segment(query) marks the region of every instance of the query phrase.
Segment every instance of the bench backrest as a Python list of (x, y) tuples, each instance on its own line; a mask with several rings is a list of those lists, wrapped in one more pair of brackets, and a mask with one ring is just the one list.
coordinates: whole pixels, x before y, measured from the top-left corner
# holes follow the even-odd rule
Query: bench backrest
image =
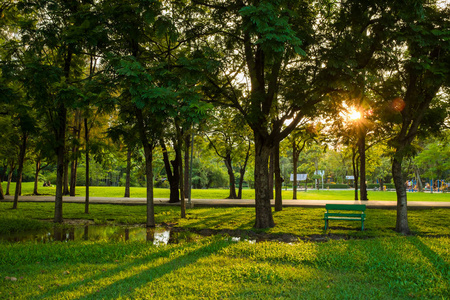
[(364, 204), (326, 204), (326, 210), (341, 210), (360, 211), (365, 211), (366, 209), (366, 205)]

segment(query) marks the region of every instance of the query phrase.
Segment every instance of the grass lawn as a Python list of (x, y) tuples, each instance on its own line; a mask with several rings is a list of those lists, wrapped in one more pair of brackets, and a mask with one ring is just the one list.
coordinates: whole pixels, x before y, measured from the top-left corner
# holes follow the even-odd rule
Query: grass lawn
[(334, 241), (323, 243), (300, 242), (293, 244), (270, 242), (251, 244), (244, 242), (236, 243), (227, 238), (216, 236), (203, 239), (195, 243), (187, 243), (156, 247), (143, 243), (128, 243), (82, 242), (39, 244), (10, 244), (0, 245), (0, 273), (2, 280), (0, 287), (0, 297), (6, 299), (222, 299), (227, 298), (260, 299), (406, 299), (412, 298), (431, 299), (446, 299), (450, 293), (449, 254), (450, 238), (397, 237), (362, 240)]
[[(354, 190), (315, 190), (310, 189), (306, 192), (300, 191), (296, 195), (299, 200), (350, 200), (354, 199)], [(229, 195), (228, 190), (224, 189), (194, 189), (192, 192), (192, 199), (224, 199)], [(450, 201), (450, 193), (419, 193), (408, 193), (408, 201), (430, 201), (443, 202)], [(102, 187), (92, 186), (90, 189), (90, 197), (123, 197), (124, 191), (124, 187)], [(368, 196), (369, 200), (386, 201), (396, 201), (396, 192), (391, 192), (369, 191)], [(146, 198), (146, 189), (142, 187), (131, 187), (131, 197), (142, 198)], [(154, 198), (169, 198), (169, 189), (156, 188), (154, 191)], [(40, 194), (51, 195), (55, 195), (55, 187), (44, 187), (40, 186), (38, 190)], [(23, 195), (31, 195), (33, 191), (33, 183), (27, 182), (22, 187)], [(243, 199), (254, 199), (255, 194), (253, 189), (243, 189)], [(292, 199), (292, 191), (287, 190), (283, 190), (283, 199)], [(76, 194), (80, 196), (85, 196), (85, 188), (81, 186), (76, 188)], [(15, 188), (15, 184), (11, 186), (11, 195), (14, 195)], [(2, 183), (4, 190), (6, 190), (6, 184)]]
[[(450, 293), (450, 222), (449, 209), (409, 210), (409, 222), (414, 235), (405, 237), (394, 232), (395, 210), (367, 209), (366, 231), (361, 232), (358, 222), (330, 222), (330, 229), (325, 232), (323, 228), (323, 208), (287, 208), (273, 214), (277, 227), (255, 232), (280, 237), (291, 235), (305, 237), (323, 237), (327, 242), (300, 241), (293, 243), (270, 241), (256, 243), (234, 242), (226, 232), (239, 232), (243, 238), (253, 235), (254, 208), (195, 208), (187, 211), (187, 219), (179, 219), (179, 207), (155, 206), (156, 222), (174, 223), (180, 228), (193, 231), (216, 230), (218, 234), (185, 242), (157, 247), (145, 242), (124, 242), (86, 241), (42, 243), (31, 242), (13, 243), (0, 242), (0, 299), (218, 299), (229, 298), (262, 299), (405, 299), (409, 298), (446, 299)], [(18, 210), (10, 210), (11, 203), (0, 203), (0, 232), (13, 232), (51, 225), (40, 220), (53, 218), (53, 203), (21, 203)], [(145, 206), (91, 205), (91, 214), (85, 215), (83, 204), (64, 203), (64, 217), (72, 219), (91, 219), (100, 224), (105, 222), (135, 224), (145, 222)]]
[[(396, 237), (398, 233), (394, 232), (396, 216), (396, 210), (376, 209), (366, 209), (365, 231), (360, 232), (360, 222), (330, 221), (331, 228), (324, 233), (323, 208), (286, 207), (282, 211), (273, 213), (276, 227), (257, 231), (265, 234), (278, 235), (288, 234), (305, 237), (328, 234), (355, 238), (382, 237)], [(254, 216), (254, 208), (248, 207), (225, 208), (219, 207), (196, 207), (186, 211), (187, 215), (186, 219), (180, 219), (180, 208), (176, 206), (155, 206), (155, 219), (157, 224), (166, 223), (175, 223), (177, 227), (181, 227), (198, 231), (206, 229), (217, 230), (236, 230), (253, 232)], [(90, 214), (84, 214), (84, 204), (76, 203), (63, 203), (63, 215), (65, 219), (90, 220), (98, 224), (106, 224), (110, 223), (130, 225), (137, 224), (145, 224), (146, 218), (146, 208), (142, 205), (132, 206), (126, 205), (90, 204)], [(19, 209), (11, 210), (12, 202), (0, 202), (0, 234), (26, 230), (29, 227), (48, 224), (48, 222), (38, 222), (40, 220), (52, 220), (54, 215), (54, 204), (37, 202), (19, 203)], [(409, 225), (414, 234), (423, 236), (450, 235), (450, 209), (436, 209), (408, 210)], [(37, 222), (32, 224), (27, 222)]]

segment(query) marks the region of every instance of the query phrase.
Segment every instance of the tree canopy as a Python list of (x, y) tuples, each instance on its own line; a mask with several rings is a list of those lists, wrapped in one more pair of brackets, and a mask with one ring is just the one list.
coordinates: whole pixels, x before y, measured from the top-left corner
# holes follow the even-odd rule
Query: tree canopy
[[(47, 143), (52, 146), (52, 154), (45, 155), (45, 159), (56, 168), (55, 222), (62, 222), (62, 190), (70, 184), (74, 196), (79, 161), (85, 166), (89, 186), (89, 152), (95, 155), (96, 143), (89, 141), (89, 132), (101, 140), (105, 131), (117, 141), (118, 137), (144, 161), (148, 201), (147, 226), (154, 226), (153, 203), (154, 156), (162, 149), (162, 161), (158, 162), (158, 175), (162, 165), (173, 190), (172, 200), (177, 202), (180, 194), (183, 208), (191, 134), (200, 133), (209, 143), (229, 175), (230, 198), (240, 197), (234, 191), (237, 174), (241, 191), (245, 175), (255, 187), (255, 228), (274, 227), (270, 201), (274, 172), (277, 210), (281, 207), (280, 189), (282, 182), (280, 157), (291, 151), (296, 174), (301, 148), (318, 135), (305, 125), (306, 119), (321, 123), (320, 134), (329, 134), (320, 146), (312, 142), (303, 153), (312, 156), (299, 164), (306, 169), (318, 171), (321, 150), (335, 150), (335, 161), (353, 157), (353, 173), (361, 178), (361, 199), (367, 199), (366, 176), (377, 176), (382, 182), (386, 177), (386, 152), (392, 161), (392, 176), (397, 192), (398, 211), (396, 230), (408, 234), (407, 202), (402, 165), (404, 159), (418, 154), (413, 142), (419, 137), (438, 134), (448, 125), (450, 73), (450, 7), (446, 2), (414, 0), (406, 2), (379, 0), (366, 1), (348, 0), (343, 2), (276, 0), (227, 1), (215, 0), (168, 1), (147, 0), (143, 1), (21, 0), (2, 4), (0, 38), (0, 124), (7, 124), (3, 136), (6, 142), (0, 146), (2, 173), (17, 169), (21, 174), (29, 147), (34, 148), (37, 170), (40, 145)], [(359, 111), (360, 121), (350, 124), (340, 112), (345, 109)], [(345, 177), (349, 169), (344, 164), (334, 171)], [(293, 147), (292, 151), (280, 145), (288, 136)], [(366, 160), (371, 161), (378, 156), (384, 159), (366, 168)], [(105, 129), (94, 120), (101, 114)], [(247, 165), (254, 167), (246, 175)], [(419, 157), (416, 164), (424, 166)]]

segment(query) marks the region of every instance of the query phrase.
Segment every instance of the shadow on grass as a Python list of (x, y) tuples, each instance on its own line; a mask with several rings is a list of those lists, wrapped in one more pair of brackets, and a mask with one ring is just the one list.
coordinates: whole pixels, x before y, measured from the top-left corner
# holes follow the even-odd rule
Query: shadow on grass
[(94, 280), (98, 280), (102, 278), (112, 276), (127, 269), (140, 264), (147, 262), (151, 260), (156, 259), (163, 257), (169, 257), (171, 253), (175, 252), (176, 250), (175, 248), (168, 250), (154, 253), (143, 258), (135, 260), (130, 263), (121, 265), (115, 268), (88, 278), (84, 278), (81, 280), (65, 285), (61, 285), (53, 288), (40, 295), (37, 299), (46, 299), (51, 296), (55, 296), (65, 291), (70, 291), (82, 286)]
[(408, 237), (408, 241), (417, 248), (428, 261), (432, 264), (435, 269), (439, 274), (439, 277), (447, 278), (446, 285), (449, 289), (449, 285), (450, 265), (443, 259), (442, 259), (440, 255), (431, 249), (421, 241), (418, 237), (412, 236), (413, 237)]
[[(194, 228), (199, 229), (209, 228), (210, 229), (224, 228), (231, 227), (241, 229), (251, 229), (254, 224), (254, 216), (252, 212), (246, 208), (235, 208), (231, 209), (228, 209), (228, 211), (222, 209), (214, 210), (211, 214), (211, 210), (199, 211), (194, 211), (188, 215), (189, 219), (189, 223), (183, 226), (184, 227)], [(245, 220), (250, 219), (247, 221)]]
[[(111, 294), (125, 296), (131, 294), (140, 287), (150, 282), (191, 264), (202, 258), (210, 256), (213, 253), (227, 246), (229, 243), (222, 241), (213, 241), (204, 245), (200, 248), (187, 252), (183, 255), (175, 258), (161, 265), (149, 268), (139, 273), (136, 273), (131, 276), (118, 280), (107, 286), (82, 296), (76, 299), (96, 298), (103, 299)], [(104, 278), (110, 278), (120, 273), (150, 262), (156, 259), (169, 257), (180, 251), (180, 247), (175, 247), (168, 250), (151, 254), (140, 259), (134, 260), (130, 263), (121, 265), (114, 268), (91, 277), (87, 278), (62, 286), (56, 287), (39, 296), (39, 299), (45, 299), (51, 297), (59, 296), (64, 297), (61, 293), (68, 291), (74, 291), (93, 281), (100, 281)]]
[[(131, 294), (136, 290), (142, 286), (177, 270), (185, 267), (198, 261), (199, 259), (207, 257), (228, 245), (229, 244), (222, 241), (213, 241), (213, 242), (193, 251), (187, 253), (159, 266), (151, 267), (146, 270), (128, 277), (118, 280), (111, 284), (97, 291), (95, 295), (103, 298), (105, 294), (109, 294), (125, 296)], [(83, 299), (88, 298), (94, 295), (93, 293), (83, 296), (77, 299)]]

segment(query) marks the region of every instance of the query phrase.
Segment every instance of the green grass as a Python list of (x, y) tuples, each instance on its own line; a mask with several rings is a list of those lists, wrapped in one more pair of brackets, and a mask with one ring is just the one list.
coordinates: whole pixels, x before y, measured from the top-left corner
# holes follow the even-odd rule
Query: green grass
[(13, 217), (9, 216), (9, 217), (4, 214), (0, 218), (0, 234), (10, 234), (31, 231), (36, 231), (41, 230), (48, 229), (52, 227), (50, 223), (38, 221), (40, 220), (25, 218), (19, 214)]
[[(40, 244), (27, 243), (19, 244), (0, 244), (0, 275), (2, 282), (0, 286), (0, 298), (11, 299), (220, 299), (228, 298), (261, 299), (404, 299), (410, 298), (433, 299), (445, 299), (449, 294), (450, 271), (449, 238), (394, 237), (363, 240), (335, 241), (324, 243), (299, 242), (291, 245), (272, 242), (252, 244), (244, 242), (236, 243), (225, 237), (210, 237), (197, 242), (157, 247), (138, 242), (128, 243), (81, 242)], [(18, 279), (13, 281), (7, 277)]]
[[(324, 208), (287, 207), (280, 212), (274, 212), (274, 220), (277, 225), (273, 228), (256, 231), (262, 233), (277, 235), (289, 234), (299, 236), (309, 236), (329, 234), (361, 238), (387, 236), (398, 236), (393, 230), (395, 228), (396, 210), (370, 209), (366, 210), (367, 218), (365, 225), (365, 230), (360, 232), (360, 222), (330, 221), (330, 228), (326, 233), (323, 229), (324, 225), (323, 216)], [(156, 223), (176, 223), (176, 226), (193, 230), (240, 230), (246, 232), (255, 232), (253, 227), (254, 221), (254, 208), (245, 207), (227, 208), (213, 207), (209, 208), (203, 207), (197, 207), (187, 210), (187, 219), (180, 219), (180, 208), (176, 206), (155, 206), (155, 215)], [(84, 204), (74, 203), (63, 203), (63, 215), (65, 219), (87, 219), (92, 220), (97, 224), (113, 223), (118, 224), (145, 224), (146, 218), (146, 206), (136, 206), (101, 204), (90, 204), (90, 214), (84, 214)], [(20, 203), (18, 210), (11, 210), (11, 202), (0, 202), (0, 234), (16, 231), (23, 231), (27, 229), (22, 225), (16, 230), (11, 229), (9, 220), (52, 220), (54, 215), (54, 203)], [(450, 210), (446, 209), (428, 209), (424, 210), (409, 210), (408, 215), (410, 228), (415, 234), (424, 236), (431, 235), (450, 235), (450, 221), (448, 217)], [(5, 232), (4, 228), (8, 228)]]
[[(228, 234), (219, 234), (190, 242), (157, 247), (145, 242), (130, 242), (80, 241), (61, 243), (56, 242), (44, 244), (34, 242), (0, 243), (0, 299), (221, 299), (226, 298), (259, 299), (401, 299), (411, 298), (444, 299), (450, 294), (450, 222), (449, 209), (409, 210), (409, 225), (416, 235), (405, 237), (394, 232), (395, 210), (367, 209), (366, 231), (361, 232), (359, 222), (330, 222), (330, 230), (323, 231), (323, 208), (290, 207), (274, 213), (276, 228), (257, 231), (256, 233), (282, 237), (288, 235), (326, 238), (328, 242), (298, 242), (291, 244), (271, 241), (253, 244), (246, 242), (233, 242)], [(179, 219), (179, 207), (155, 206), (156, 222), (175, 222), (177, 227), (195, 231), (210, 230), (239, 233), (244, 237), (253, 234), (254, 208), (196, 208), (188, 210), (186, 219)], [(99, 223), (107, 222), (132, 224), (145, 222), (145, 206), (92, 204), (90, 215), (84, 214), (84, 204), (64, 203), (64, 218), (92, 219)], [(0, 202), (0, 230), (11, 220), (32, 220), (11, 231), (20, 231), (36, 222), (53, 218), (53, 203), (21, 203), (18, 210), (10, 209), (11, 203)]]
[[(314, 200), (354, 200), (354, 190), (314, 190), (310, 189), (306, 192), (298, 191), (297, 195), (297, 199)], [(229, 194), (227, 189), (194, 189), (192, 192), (192, 199), (225, 199)], [(443, 202), (450, 201), (450, 193), (408, 193), (408, 201), (430, 201)], [(124, 187), (98, 187), (94, 186), (90, 188), (90, 197), (123, 197), (124, 191)], [(396, 192), (391, 192), (369, 191), (368, 196), (369, 200), (386, 201), (396, 201)], [(131, 187), (131, 197), (138, 198), (146, 198), (146, 189), (142, 187)], [(154, 198), (169, 198), (169, 189), (164, 189), (156, 188), (154, 191)], [(25, 182), (22, 187), (23, 195), (31, 195), (33, 190), (33, 183)], [(40, 187), (38, 191), (42, 194), (51, 195), (55, 195), (55, 187)], [(255, 194), (253, 189), (243, 189), (243, 199), (254, 199)], [(76, 194), (80, 196), (85, 196), (85, 187), (76, 187)], [(283, 190), (283, 199), (292, 199), (292, 191)], [(13, 196), (15, 189), (15, 185), (11, 185), (11, 193)], [(2, 183), (5, 191), (6, 184)]]

